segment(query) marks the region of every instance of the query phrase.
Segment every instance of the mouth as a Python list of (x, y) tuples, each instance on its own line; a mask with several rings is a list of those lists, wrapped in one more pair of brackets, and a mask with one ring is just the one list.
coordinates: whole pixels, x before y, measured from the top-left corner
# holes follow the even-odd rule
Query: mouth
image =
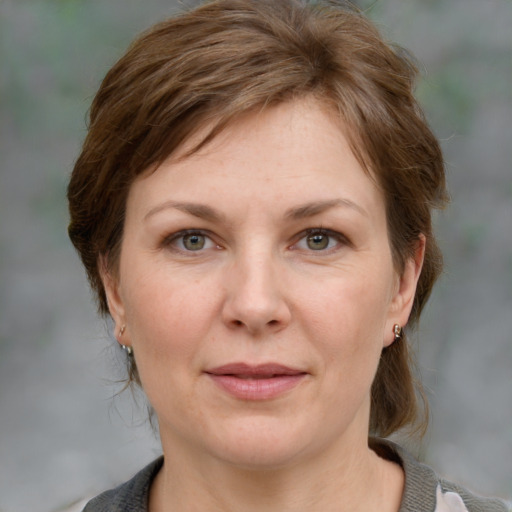
[(220, 389), (233, 397), (244, 400), (269, 400), (283, 395), (290, 391), (306, 378), (308, 373), (302, 370), (275, 363), (270, 363), (258, 365), (251, 365), (244, 363), (233, 363), (209, 369), (205, 373)]

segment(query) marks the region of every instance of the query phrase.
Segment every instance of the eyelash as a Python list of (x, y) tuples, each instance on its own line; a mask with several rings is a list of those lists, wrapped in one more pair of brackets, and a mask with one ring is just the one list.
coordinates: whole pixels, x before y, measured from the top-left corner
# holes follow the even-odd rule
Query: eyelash
[[(342, 245), (350, 245), (350, 241), (342, 234), (338, 232), (323, 228), (312, 228), (304, 231), (297, 235), (296, 240), (290, 247), (293, 250), (304, 250), (310, 253), (329, 254), (339, 249), (339, 247), (328, 247), (332, 238), (337, 242), (337, 246)], [(214, 248), (219, 249), (222, 247), (214, 242), (209, 232), (201, 230), (183, 230), (175, 233), (163, 239), (162, 246), (169, 248), (174, 251), (182, 254), (184, 253), (190, 256), (197, 252), (197, 257), (203, 250)], [(186, 236), (194, 237), (192, 236), (204, 237), (205, 243), (214, 247), (201, 247), (196, 251), (176, 246), (177, 242), (181, 241), (182, 246)], [(304, 240), (307, 245), (308, 237), (313, 237), (318, 235), (328, 237), (327, 247), (318, 249), (304, 248), (298, 247), (299, 243)]]
[(217, 248), (220, 248), (220, 246), (214, 242), (211, 236), (207, 231), (199, 230), (194, 230), (183, 230), (173, 234), (165, 238), (162, 243), (162, 246), (169, 248), (174, 251), (180, 253), (185, 253), (188, 255), (193, 255), (197, 252), (198, 253), (202, 252), (203, 248), (202, 247), (196, 251), (178, 247), (175, 244), (181, 240), (182, 245), (184, 242), (184, 238), (187, 236), (194, 237), (192, 236), (204, 237), (205, 241), (207, 240)]
[[(338, 232), (320, 227), (321, 228), (312, 228), (305, 231), (298, 235), (297, 241), (292, 246), (292, 248), (297, 249), (298, 244), (305, 239), (307, 244), (308, 237), (313, 237), (319, 235), (329, 237), (328, 244), (330, 244), (331, 239), (334, 239), (337, 243), (335, 247), (330, 247), (318, 249), (304, 248), (309, 253), (318, 253), (321, 255), (330, 254), (339, 250), (340, 246), (350, 245), (350, 241), (342, 234)], [(298, 250), (302, 250), (299, 247)]]

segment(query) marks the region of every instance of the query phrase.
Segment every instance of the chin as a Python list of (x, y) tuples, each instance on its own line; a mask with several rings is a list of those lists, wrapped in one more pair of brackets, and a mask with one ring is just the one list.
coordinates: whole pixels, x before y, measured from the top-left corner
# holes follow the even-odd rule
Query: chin
[(300, 456), (305, 454), (312, 443), (308, 432), (284, 422), (275, 419), (265, 418), (253, 418), (244, 422), (238, 422), (223, 436), (222, 442), (216, 443), (213, 450), (215, 457), (241, 468), (251, 470), (267, 470), (278, 469), (294, 463)]
[(277, 470), (292, 465), (298, 459), (301, 450), (294, 447), (286, 446), (270, 446), (267, 444), (252, 443), (239, 447), (229, 447), (217, 457), (224, 462), (241, 469), (255, 471), (266, 471)]

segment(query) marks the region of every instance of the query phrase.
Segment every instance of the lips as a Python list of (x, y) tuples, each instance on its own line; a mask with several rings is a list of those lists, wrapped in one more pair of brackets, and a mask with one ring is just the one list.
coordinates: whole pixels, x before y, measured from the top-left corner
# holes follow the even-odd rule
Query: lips
[(233, 363), (211, 369), (205, 372), (214, 375), (229, 375), (236, 376), (240, 378), (254, 379), (271, 378), (275, 376), (288, 375), (296, 375), (304, 373), (303, 371), (275, 363), (270, 363), (253, 366), (245, 363)]
[(308, 375), (305, 371), (275, 363), (270, 363), (253, 366), (245, 363), (233, 363), (206, 370), (205, 374), (222, 390), (235, 398), (246, 400), (267, 400), (279, 397), (296, 387)]

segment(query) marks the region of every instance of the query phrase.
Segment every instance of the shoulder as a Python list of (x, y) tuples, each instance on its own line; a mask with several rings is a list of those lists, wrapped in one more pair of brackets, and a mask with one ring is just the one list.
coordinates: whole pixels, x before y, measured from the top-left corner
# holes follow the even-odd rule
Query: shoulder
[(150, 487), (154, 478), (162, 466), (164, 457), (160, 457), (151, 463), (139, 472), (131, 479), (125, 483), (113, 489), (104, 492), (88, 502), (82, 512), (147, 512), (147, 507)]
[(393, 460), (401, 465), (405, 474), (405, 487), (400, 512), (415, 512), (419, 511), (440, 512), (512, 512), (511, 508), (503, 500), (482, 497), (475, 494), (463, 487), (439, 477), (430, 467), (417, 461), (412, 455), (398, 445), (386, 440), (377, 440), (372, 443), (372, 448), (381, 456)]

